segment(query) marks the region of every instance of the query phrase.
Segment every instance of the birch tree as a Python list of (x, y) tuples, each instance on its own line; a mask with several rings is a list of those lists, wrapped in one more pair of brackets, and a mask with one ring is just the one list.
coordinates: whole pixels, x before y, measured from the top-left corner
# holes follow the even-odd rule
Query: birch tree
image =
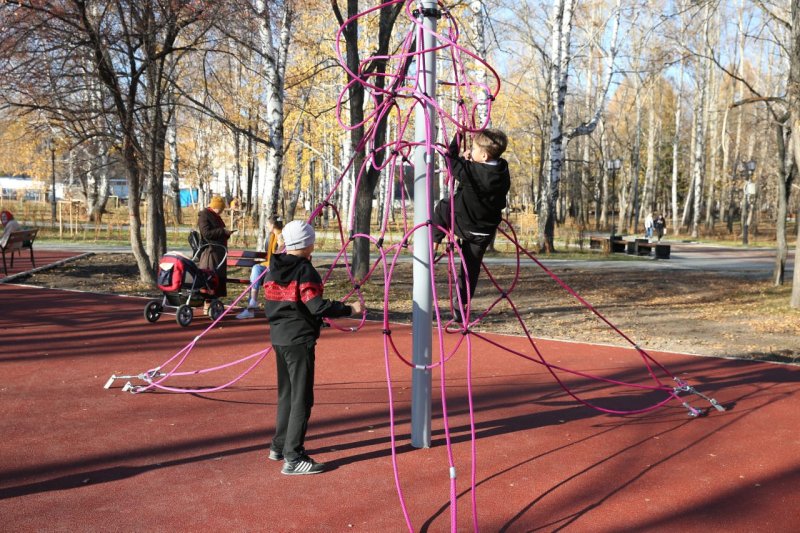
[(556, 207), (559, 197), (559, 186), (561, 181), (565, 158), (565, 144), (576, 137), (590, 134), (595, 130), (605, 107), (609, 87), (614, 74), (614, 64), (617, 52), (617, 41), (621, 11), (621, 0), (617, 0), (612, 13), (613, 23), (609, 47), (606, 52), (605, 78), (598, 93), (595, 110), (592, 117), (575, 128), (567, 129), (565, 122), (566, 100), (569, 76), (569, 66), (571, 59), (571, 37), (575, 4), (575, 0), (555, 0), (551, 12), (550, 25), (552, 33), (550, 51), (550, 86), (549, 91), (551, 102), (549, 145), (549, 155), (546, 166), (540, 197), (538, 227), (538, 251), (549, 253), (555, 251), (554, 238)]
[[(791, 2), (790, 17), (790, 43), (788, 48), (790, 56), (790, 65), (787, 95), (789, 111), (789, 120), (793, 134), (791, 138), (794, 161), (794, 169), (800, 168), (800, 3), (795, 0)], [(795, 249), (795, 263), (790, 304), (793, 308), (800, 309), (800, 217), (796, 216), (795, 219), (798, 231)], [(778, 209), (778, 218), (781, 224), (785, 223), (786, 214), (785, 210)], [(788, 193), (791, 189), (791, 180), (788, 180), (787, 190), (779, 191), (788, 197)], [(800, 208), (797, 214), (800, 215)]]
[[(706, 129), (708, 102), (709, 63), (704, 54), (698, 60), (696, 71), (698, 76), (696, 100), (696, 107), (694, 125), (694, 151), (692, 155), (692, 163), (691, 208), (692, 220), (690, 229), (692, 237), (697, 238), (699, 234), (699, 225), (702, 214), (703, 190), (706, 168)], [(706, 2), (704, 8), (703, 22), (704, 50), (708, 49), (709, 44), (707, 38), (711, 13), (710, 12), (710, 3)], [(687, 197), (687, 208), (690, 203)]]
[[(263, 97), (266, 109), (264, 119), (269, 141), (264, 158), (261, 164), (261, 175), (265, 182), (265, 191), (262, 201), (262, 208), (259, 216), (258, 245), (259, 249), (264, 248), (267, 237), (266, 230), (268, 217), (277, 214), (281, 191), (281, 180), (284, 152), (284, 109), (285, 79), (288, 53), (291, 40), (291, 25), (294, 15), (293, 3), (289, 0), (273, 4), (268, 3), (264, 0), (256, 0), (256, 10), (260, 17), (259, 36), (260, 55), (263, 60), (264, 88)], [(279, 8), (278, 13), (272, 13), (272, 7)]]

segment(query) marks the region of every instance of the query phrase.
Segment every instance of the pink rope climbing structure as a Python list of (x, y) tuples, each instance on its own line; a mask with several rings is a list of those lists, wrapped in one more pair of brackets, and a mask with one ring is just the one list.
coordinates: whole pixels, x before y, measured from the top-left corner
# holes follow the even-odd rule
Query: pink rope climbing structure
[[(445, 187), (451, 199), (456, 187), (444, 156), (448, 147), (433, 137), (434, 125), (430, 116), (425, 141), (409, 140), (411, 127), (417, 106), (432, 106), (445, 139), (481, 130), (490, 121), (492, 104), (500, 92), (500, 78), (489, 64), (459, 43), (459, 25), (452, 13), (439, 4), (436, 15), (441, 15), (442, 29), (432, 32), (424, 26), (417, 2), (409, 0), (390, 0), (349, 18), (336, 34), (335, 50), (349, 81), (338, 97), (337, 119), (344, 130), (363, 127), (366, 133), (354, 150), (365, 155), (359, 168), (354, 168), (355, 157), (351, 159), (329, 193), (310, 215), (312, 222), (326, 207), (331, 209), (337, 222), (340, 247), (323, 278), (327, 282), (335, 273), (345, 271), (352, 288), (343, 299), (362, 298), (366, 284), (383, 285), (383, 355), (387, 384), (393, 473), (397, 492), (408, 531), (414, 530), (397, 464), (396, 412), (391, 364), (394, 359), (413, 369), (417, 366), (392, 337), (390, 296), (395, 271), (413, 249), (413, 234), (421, 229), (429, 232), (430, 258), (434, 255), (431, 236), (433, 223), (411, 224), (402, 187), (400, 202), (402, 208), (399, 237), (391, 228), (392, 202), (385, 201), (377, 233), (346, 232), (344, 227), (355, 228), (355, 210), (344, 221), (330, 200), (351, 172), (354, 176), (352, 205), (356, 205), (358, 186), (370, 168), (381, 171), (381, 187), (389, 188), (403, 179), (403, 165), (418, 146), (439, 154), (440, 170), (446, 173)], [(443, 470), (450, 480), (451, 530), (457, 529), (457, 477), (448, 411), (447, 364), (462, 355), (466, 359), (468, 400), (471, 440), (469, 487), (474, 531), (480, 529), (476, 497), (477, 457), (471, 376), (474, 340), (481, 340), (511, 355), (545, 367), (566, 394), (582, 404), (605, 413), (620, 415), (650, 412), (677, 399), (694, 417), (704, 413), (679, 397), (681, 393), (694, 393), (709, 401), (715, 409), (724, 410), (714, 399), (708, 398), (670, 372), (522, 246), (511, 223), (505, 220), (498, 234), (510, 242), (514, 252), (514, 274), (509, 285), (503, 287), (484, 263), (485, 278), (496, 295), (488, 307), (463, 324), (444, 319), (445, 314), (470, 317), (472, 303), (469, 296), (453, 291), (463, 263), (459, 241), (449, 229), (439, 228), (447, 234), (443, 253), (429, 271), (435, 321), (435, 344), (437, 357), (426, 369), (438, 371), (442, 426), (449, 464)], [(647, 382), (630, 382), (598, 376), (549, 362), (513, 301), (524, 269), (538, 268), (568, 296), (633, 348), (642, 363)], [(270, 353), (271, 347), (210, 369), (181, 371), (195, 345), (215, 327), (224, 314), (181, 350), (162, 364), (134, 377), (145, 383), (125, 387), (135, 393), (156, 390), (199, 393), (220, 390), (242, 379)], [(404, 3), (403, 18), (409, 28), (394, 54), (364, 58), (357, 72), (350, 71), (344, 59), (343, 30), (348, 25), (398, 3)], [(628, 410), (605, 408), (583, 398), (568, 386), (563, 374), (661, 395), (647, 407)], [(502, 305), (509, 308), (530, 350), (510, 349), (497, 340), (474, 329)], [(437, 61), (448, 66), (447, 75), (439, 84), (439, 95), (448, 96), (450, 111), (435, 97), (428, 97), (419, 90), (421, 68), (409, 69), (431, 51), (437, 54)], [(246, 367), (237, 377), (221, 385), (208, 388), (171, 387), (164, 382), (173, 377), (208, 373), (241, 365)], [(347, 124), (340, 118), (351, 85), (360, 83), (374, 102), (362, 124)], [(351, 268), (352, 243), (357, 239), (368, 239), (377, 254), (363, 279), (356, 279)], [(378, 145), (376, 133), (391, 116), (393, 127), (385, 142)], [(356, 333), (365, 325), (365, 315), (355, 327), (329, 322), (333, 329)], [(483, 85), (472, 78), (476, 67), (488, 71), (490, 82)], [(386, 71), (380, 74), (367, 68), (376, 60), (386, 61)], [(435, 44), (431, 49), (419, 46), (426, 31)], [(477, 124), (478, 108), (486, 105), (486, 123)], [(249, 286), (224, 313), (229, 312), (250, 290)], [(449, 293), (439, 296), (436, 286), (446, 284)], [(457, 335), (455, 342), (446, 342), (451, 335)], [(468, 69), (467, 61), (479, 66)], [(443, 309), (439, 301), (449, 302)]]

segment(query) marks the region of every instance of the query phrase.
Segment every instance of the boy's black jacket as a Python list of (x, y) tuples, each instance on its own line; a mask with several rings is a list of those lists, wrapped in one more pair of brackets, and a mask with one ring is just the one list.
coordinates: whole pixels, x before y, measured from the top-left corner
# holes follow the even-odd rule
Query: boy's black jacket
[(455, 216), (459, 229), (465, 231), (490, 234), (494, 232), (501, 221), (502, 210), (506, 207), (506, 197), (510, 188), (510, 175), (507, 161), (500, 157), (494, 165), (477, 163), (458, 156), (459, 151), (458, 144), (454, 141), (449, 148), (448, 157), (454, 178), (458, 181), (457, 189), (454, 198), (454, 206)]
[(298, 344), (313, 341), (319, 337), (323, 316), (332, 318), (351, 315), (351, 307), (338, 301), (333, 301), (323, 298), (323, 286), (321, 277), (308, 259), (288, 254), (273, 254), (270, 263), (270, 269), (266, 276), (264, 287), (266, 301), (265, 311), (270, 323), (270, 335), (272, 344), (282, 346)]

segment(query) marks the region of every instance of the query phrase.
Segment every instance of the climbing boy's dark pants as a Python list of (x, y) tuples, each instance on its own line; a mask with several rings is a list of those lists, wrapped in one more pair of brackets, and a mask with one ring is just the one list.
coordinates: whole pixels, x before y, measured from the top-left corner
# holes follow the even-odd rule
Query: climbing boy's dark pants
[(305, 453), (304, 442), (314, 398), (315, 341), (303, 344), (286, 346), (273, 345), (277, 367), (278, 399), (276, 430), (271, 446), (272, 450), (283, 454), (285, 460), (293, 461)]
[[(457, 220), (454, 234), (458, 237), (464, 263), (461, 265), (458, 287), (462, 303), (466, 307), (467, 293), (471, 299), (476, 288), (484, 255), (494, 236), (494, 232), (488, 235), (477, 235), (469, 231), (461, 230), (458, 226)], [(450, 224), (450, 206), (448, 200), (442, 200), (435, 206), (432, 221), (434, 225), (432, 232), (433, 241), (438, 244), (444, 239), (445, 233), (438, 226), (449, 228)], [(458, 310), (458, 300), (454, 294), (452, 303), (454, 309)]]

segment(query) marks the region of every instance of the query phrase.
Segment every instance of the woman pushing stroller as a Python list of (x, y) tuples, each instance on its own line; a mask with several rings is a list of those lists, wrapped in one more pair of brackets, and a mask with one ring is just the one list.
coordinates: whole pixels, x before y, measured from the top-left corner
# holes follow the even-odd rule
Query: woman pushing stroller
[[(219, 277), (219, 281), (215, 294), (217, 298), (227, 296), (227, 266), (224, 261), (226, 253), (228, 240), (232, 233), (237, 230), (227, 230), (221, 215), (225, 210), (226, 206), (225, 201), (222, 197), (214, 196), (209, 203), (208, 207), (200, 212), (198, 216), (198, 230), (204, 242), (211, 244), (203, 249), (199, 258), (199, 268), (216, 271)], [(204, 306), (204, 312), (208, 314), (209, 301)]]

